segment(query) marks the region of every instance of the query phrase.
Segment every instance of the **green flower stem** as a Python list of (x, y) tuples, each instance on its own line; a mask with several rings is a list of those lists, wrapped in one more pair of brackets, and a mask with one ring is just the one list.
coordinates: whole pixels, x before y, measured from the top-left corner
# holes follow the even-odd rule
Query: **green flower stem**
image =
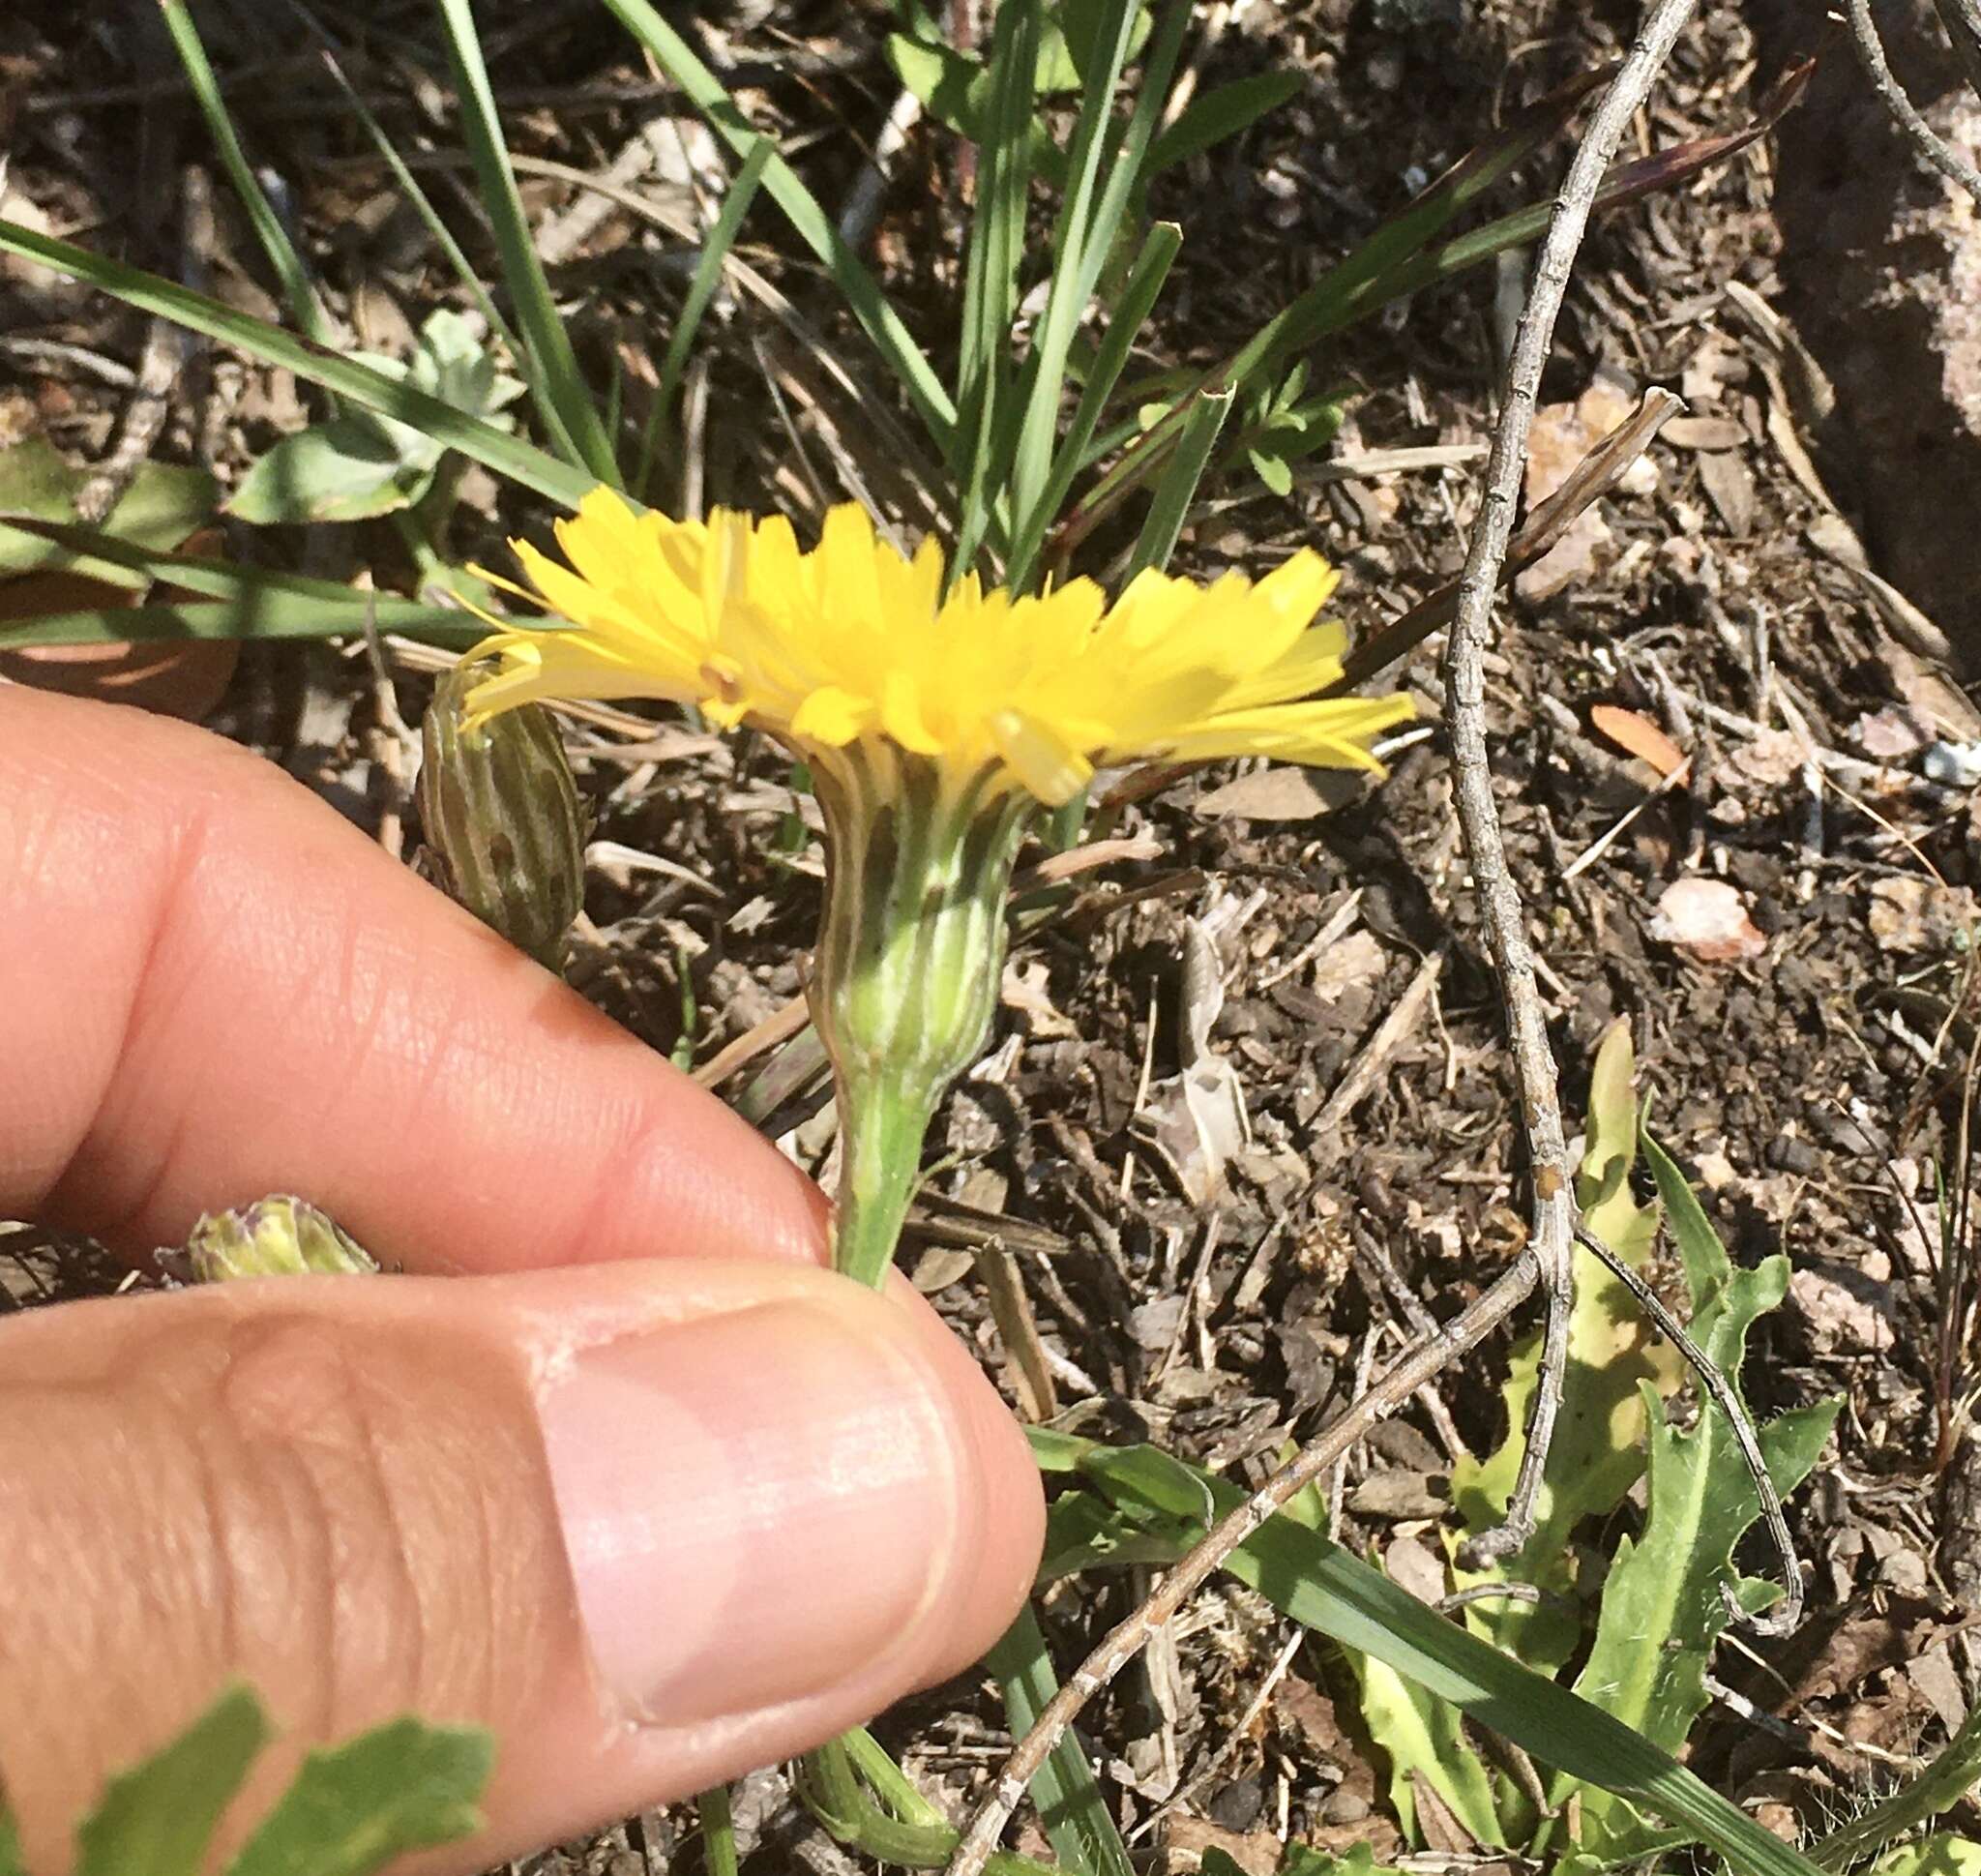
[[(887, 1863), (913, 1870), (936, 1870), (947, 1863), (961, 1841), (961, 1833), (929, 1802), (872, 1738), (858, 1729), (809, 1753), (799, 1764), (797, 1784), (801, 1799), (835, 1838)], [(1064, 1871), (1015, 1853), (994, 1853), (985, 1866), (987, 1876), (1066, 1876)]]
[(695, 1802), (703, 1839), (704, 1862), (709, 1876), (736, 1876), (739, 1868), (729, 1792), (727, 1785), (718, 1784), (702, 1793)]
[(833, 1062), (843, 1142), (835, 1266), (871, 1287), (884, 1281), (916, 1183), (924, 1139), (942, 1093), (984, 1045), (997, 998), (1006, 941), (1005, 903), (1016, 850), (1035, 811), (1028, 795), (992, 792), (993, 770), (962, 778), (933, 759), (880, 744), (806, 752), (827, 824), (827, 894), (810, 997), (814, 1024)]
[[(983, 1047), (996, 1003), (1006, 944), (1006, 904), (1016, 851), (1036, 811), (1028, 795), (994, 791), (994, 769), (963, 778), (938, 761), (883, 743), (794, 751), (808, 764), (827, 824), (827, 890), (809, 1001), (835, 1074), (842, 1154), (834, 1245), (835, 1267), (871, 1288), (884, 1283), (919, 1179), (924, 1138), (947, 1087)], [(856, 1731), (809, 1754), (800, 1767), (800, 1795), (834, 1835), (887, 1862), (931, 1870), (946, 1863), (961, 1838), (869, 1736)], [(986, 1868), (994, 1876), (1054, 1876), (1027, 1859), (998, 1855)]]
[(863, 1076), (853, 1080), (841, 1076), (838, 1091), (843, 1155), (834, 1243), (835, 1267), (869, 1287), (879, 1288), (891, 1266), (905, 1214), (917, 1188), (922, 1146), (940, 1092), (922, 1084)]

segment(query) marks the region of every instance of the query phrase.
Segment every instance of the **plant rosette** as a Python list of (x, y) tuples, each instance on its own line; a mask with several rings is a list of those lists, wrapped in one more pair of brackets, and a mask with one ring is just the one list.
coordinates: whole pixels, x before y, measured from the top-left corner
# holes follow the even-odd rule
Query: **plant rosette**
[(834, 1069), (844, 1146), (835, 1247), (838, 1267), (871, 1285), (885, 1276), (915, 1181), (923, 1137), (943, 1091), (985, 1044), (1006, 946), (1004, 904), (1018, 849), (1039, 816), (1075, 798), (1100, 764), (1255, 756), (1381, 773), (1369, 744), (1413, 712), (1409, 698), (1316, 698), (1340, 678), (1346, 627), (1319, 614), (1340, 578), (1317, 553), (1303, 549), (1258, 581), (1231, 572), (1206, 583), (1144, 570), (1111, 601), (1085, 577), (1032, 595), (987, 587), (971, 573), (947, 584), (940, 544), (927, 539), (911, 558), (882, 540), (857, 505), (831, 509), (816, 548), (802, 550), (788, 521), (717, 509), (706, 524), (642, 512), (600, 487), (555, 530), (568, 566), (520, 541), (512, 544), (535, 591), (510, 587), (554, 613), (555, 623), (502, 629), (468, 655), (497, 663), (464, 699), (470, 725), (527, 702), (648, 697), (695, 705), (717, 727), (760, 729), (808, 765), (826, 820), (827, 888), (809, 1002)]

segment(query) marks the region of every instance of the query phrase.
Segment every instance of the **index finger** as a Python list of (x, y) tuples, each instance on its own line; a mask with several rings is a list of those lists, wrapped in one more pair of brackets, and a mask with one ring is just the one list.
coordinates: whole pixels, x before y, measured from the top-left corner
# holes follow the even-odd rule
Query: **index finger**
[(324, 1206), (379, 1257), (422, 1269), (500, 1269), (681, 1253), (817, 1259), (823, 1256), (825, 1205), (808, 1178), (713, 1097), (381, 851), (324, 804), (268, 763), (215, 736), (137, 712), (0, 685), (0, 1213), (81, 1228), (130, 1251), (181, 1241), (198, 1212), (291, 1191)]

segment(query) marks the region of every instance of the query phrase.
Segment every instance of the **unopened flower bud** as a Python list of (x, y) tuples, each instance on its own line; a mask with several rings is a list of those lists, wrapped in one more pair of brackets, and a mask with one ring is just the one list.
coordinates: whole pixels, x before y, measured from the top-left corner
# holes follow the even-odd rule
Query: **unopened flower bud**
[(441, 677), (423, 722), (423, 762), (417, 791), (427, 847), (426, 869), (434, 882), (488, 926), (552, 969), (561, 964), (565, 936), (582, 908), (587, 819), (557, 727), (543, 705), (525, 704), (468, 729), (463, 705), (468, 690), (488, 673), (485, 668), (456, 666)]
[(185, 1254), (195, 1281), (210, 1282), (241, 1278), (295, 1274), (371, 1274), (379, 1267), (370, 1255), (321, 1209), (298, 1198), (277, 1194), (242, 1207), (200, 1216), (187, 1241)]

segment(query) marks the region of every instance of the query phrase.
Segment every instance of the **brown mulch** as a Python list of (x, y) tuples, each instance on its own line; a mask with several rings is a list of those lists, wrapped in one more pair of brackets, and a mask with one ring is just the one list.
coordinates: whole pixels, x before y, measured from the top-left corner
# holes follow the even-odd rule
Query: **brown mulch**
[[(1969, 887), (1981, 850), (1967, 785), (1930, 780), (1931, 746), (1981, 742), (1981, 718), (1828, 549), (1871, 508), (1863, 463), (1813, 433), (1780, 347), (1743, 308), (1756, 299), (1818, 346), (1844, 342), (1789, 234), (1815, 222), (1811, 176), (1767, 143), (1592, 232), (1545, 386), (1544, 442), (1590, 389), (1678, 388), (1690, 406), (1554, 567), (1503, 604), (1487, 704), (1507, 837), (1537, 949), (1571, 1118), (1607, 1027), (1628, 1021), (1663, 1141), (1695, 1176), (1737, 1261), (1787, 1249), (1798, 1273), (1787, 1306), (1762, 1325), (1746, 1385), (1763, 1413), (1847, 1393), (1836, 1447), (1789, 1513), (1812, 1572), (1810, 1620), (1759, 1668), (1728, 1655), (1720, 1674), (1796, 1735), (1714, 1710), (1692, 1763), (1721, 1787), (1818, 1819), (1956, 1723), (1981, 1548), (1981, 1454), (1968, 1443), (1937, 1474), (1933, 1162), (1951, 1158), (1969, 1045)], [(1354, 1268), (1352, 1231), (1374, 1231), (1417, 1296), (1447, 1316), (1493, 1277), (1522, 1242), (1521, 1133), (1451, 802), (1433, 645), (1410, 667), (1425, 727), (1380, 786), (1301, 795), (1225, 765), (1124, 811), (1140, 854), (1076, 876), (1025, 929), (991, 1051), (952, 1098), (905, 1265), (1024, 1410), (1100, 1399), (1106, 1428), (1249, 1476), (1349, 1393), (1366, 1341), (1398, 1331)], [(1201, 82), (1291, 63), (1312, 81), (1293, 104), (1159, 187), (1152, 207), (1187, 236), (1148, 364), (1204, 363), (1231, 347), (1519, 103), (1618, 49), (1635, 7), (1324, 0), (1300, 8), (1238, 7)], [(659, 1049), (705, 1060), (794, 994), (817, 902), (816, 861), (791, 849), (788, 768), (767, 745), (627, 760), (621, 737), (584, 729), (575, 748), (602, 835), (698, 877), (598, 868), (573, 980)], [(1456, 571), (1476, 499), (1476, 462), (1403, 472), (1357, 466), (1380, 451), (1483, 441), (1518, 277), (1487, 267), (1360, 330), (1314, 363), (1349, 399), (1329, 479), (1218, 506), (1186, 535), (1187, 568), (1259, 567), (1311, 541), (1346, 566), (1349, 612), (1373, 625)], [(222, 183), (196, 236), (171, 206), (209, 151), (135, 6), (117, 26), (34, 0), (0, 22), (0, 127), (11, 127), (10, 196), (88, 244), (173, 273), (191, 256), (223, 298), (266, 313), (276, 302)], [(258, 28), (227, 65), (250, 140), (281, 157), (298, 223), (337, 311), (380, 350), (458, 293), (291, 29), (234, 0)], [(746, 298), (712, 318), (702, 455), (711, 498), (813, 511), (854, 475), (914, 518), (913, 466), (801, 334)], [(1250, 1735), (1172, 1819), (1171, 1855), (1214, 1842), (1250, 1862), (1280, 1839), (1395, 1850), (1328, 1649), (1302, 1650)], [(1213, 1762), (1286, 1632), (1257, 1597), (1207, 1593), (1168, 1653), (1124, 1677), (1084, 1721), (1130, 1826)], [(895, 97), (875, 9), (718, 7), (701, 29), (756, 119), (783, 127), (822, 201), (843, 202)], [(603, 171), (646, 124), (682, 114), (595, 8), (544, 6), (502, 13), (490, 57), (517, 151)], [(367, 826), (405, 806), (377, 759), (378, 705), (363, 664), (294, 646), (251, 648), (212, 721), (314, 783)], [(581, 355), (601, 379), (617, 360), (636, 417), (688, 278), (684, 244), (615, 210), (585, 229), (555, 274)], [(1645, 147), (1737, 127), (1799, 43), (1772, 9), (1705, 5), (1641, 129)], [(872, 253), (917, 331), (941, 333), (957, 293), (961, 185), (948, 134), (918, 126), (896, 164)], [(202, 355), (185, 372), (156, 454), (235, 474), (303, 410), (286, 376)], [(451, 147), (443, 71), (420, 5), (329, 7), (361, 84), (409, 149)], [(1343, 1535), (1363, 1546), (1434, 1530), (1443, 1430), (1406, 1417), (1354, 1456)], [(79, 462), (108, 447), (119, 398), (84, 363), (0, 352), (0, 444), (43, 432)], [(959, 1809), (1002, 1754), (1001, 1717), (970, 1681), (909, 1701), (881, 1732)], [(90, 297), (0, 272), (0, 329), (135, 365), (145, 322)], [(1211, 1042), (1242, 1087), (1251, 1137), (1213, 1167), (1177, 1105), (1189, 1013), (1209, 974), (1224, 993)], [(762, 207), (747, 246), (859, 385), (878, 383), (866, 350)], [(1665, 891), (1687, 875), (1730, 884), (1760, 942), (1721, 960), (1658, 935)], [(743, 1074), (726, 1090), (808, 1164), (830, 1148), (819, 1077)], [(993, 1231), (1015, 1260), (1044, 1352), (1044, 1383), (1002, 1348), (966, 1246)], [(1435, 992), (1344, 1124), (1328, 1105), (1387, 1014), (1435, 956)], [(678, 1826), (663, 1818), (534, 1862), (539, 1871), (665, 1869)], [(1501, 1343), (1442, 1386), (1456, 1432), (1476, 1451), (1496, 1441)], [(1062, 1663), (1128, 1607), (1129, 1581), (1099, 1577), (1047, 1611)], [(1692, 760), (1671, 789), (1590, 719), (1602, 704), (1660, 726)], [(685, 116), (639, 186), (695, 214), (704, 141)], [(397, 542), (384, 530), (317, 531), (310, 570), (395, 575)], [(0, 1301), (103, 1283), (101, 1267), (39, 1247), (9, 1273)], [(463, 551), (543, 517), (471, 477)], [(767, 1787), (761, 1872), (820, 1854)], [(423, 171), (471, 253), (493, 269), (458, 169)], [(1492, 206), (1548, 192), (1563, 155), (1552, 148)], [(563, 227), (574, 192), (532, 181), (532, 208)], [(398, 711), (416, 722), (427, 679), (398, 666)], [(1783, 147), (1809, 150), (1813, 103)]]

